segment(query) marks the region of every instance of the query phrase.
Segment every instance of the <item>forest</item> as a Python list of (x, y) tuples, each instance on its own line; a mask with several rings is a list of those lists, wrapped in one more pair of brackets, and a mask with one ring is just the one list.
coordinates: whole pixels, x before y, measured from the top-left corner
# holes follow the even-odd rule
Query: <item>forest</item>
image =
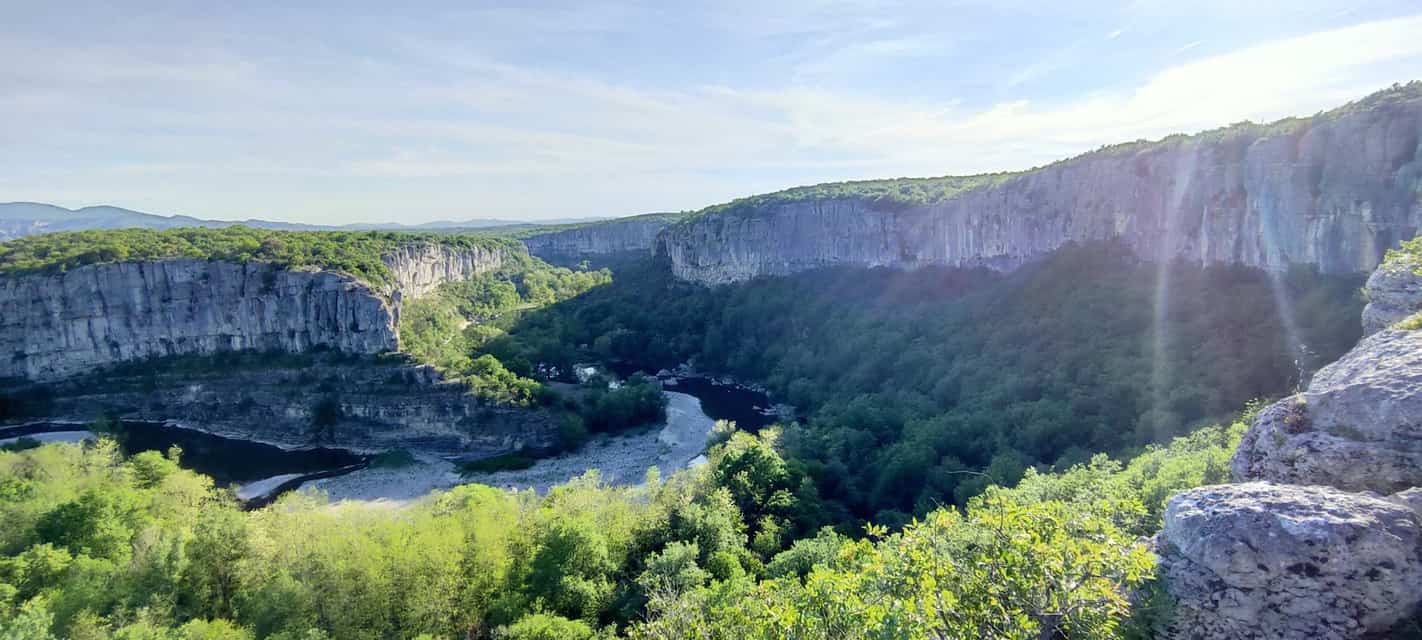
[(1143, 263), (1110, 243), (1071, 247), (1010, 274), (961, 270), (834, 269), (713, 288), (676, 282), (654, 261), (623, 263), (614, 271), (569, 270), (534, 261), (451, 285), (405, 307), (401, 319), (402, 348), (494, 402), (562, 411), (568, 447), (595, 433), (659, 420), (666, 404), (655, 382), (635, 376), (614, 390), (601, 379), (576, 390), (553, 391), (575, 362), (600, 361), (649, 371), (681, 363), (759, 383), (797, 407), (800, 420), (746, 434), (723, 422), (710, 437), (708, 464), (630, 487), (605, 486), (594, 472), (542, 495), (469, 484), (403, 506), (328, 502), (318, 493), (292, 493), (268, 508), (244, 512), (229, 490), (180, 467), (182, 452), (126, 454), (115, 441), (18, 446), (0, 456), (0, 639), (479, 638), (517, 640), (724, 638), (1143, 638), (1170, 613), (1170, 601), (1156, 589), (1154, 558), (1139, 541), (1158, 530), (1165, 499), (1184, 488), (1228, 480), (1229, 458), (1259, 399), (1287, 393), (1357, 340), (1360, 280), (1299, 269), (1276, 275), (1235, 267)]
[(1158, 526), (1164, 498), (1180, 489), (1222, 480), (1243, 423), (1205, 428), (1166, 447), (1151, 447), (1125, 465), (1099, 455), (1062, 473), (1027, 472), (1013, 489), (991, 489), (961, 510), (942, 508), (896, 532), (870, 524), (862, 537), (847, 537), (828, 529), (798, 541), (782, 535), (783, 525), (795, 510), (798, 475), (777, 451), (775, 429), (752, 436), (721, 424), (707, 465), (632, 487), (602, 486), (594, 471), (543, 496), (468, 484), (400, 509), (361, 503), (328, 504), (319, 495), (291, 494), (271, 507), (244, 513), (228, 491), (179, 466), (181, 450), (125, 456), (116, 442), (58, 443), (0, 455), (0, 636), (8, 640), (119, 638), (127, 640), (245, 640), (255, 638), (491, 638), (513, 640), (590, 640), (594, 638), (1037, 638), (1045, 631), (1083, 638), (1135, 637), (1168, 608), (1156, 594), (1132, 608), (1124, 593), (1152, 594), (1153, 559), (1135, 540)]
[(91, 264), (181, 258), (243, 262), (260, 261), (291, 268), (310, 267), (345, 272), (373, 285), (383, 285), (391, 275), (381, 257), (400, 245), (418, 242), (429, 242), (457, 248), (462, 247), (504, 248), (516, 259), (527, 254), (520, 243), (483, 234), (449, 234), (361, 231), (281, 231), (233, 226), (221, 228), (185, 228), (158, 230), (137, 228), (97, 231), (82, 231), (32, 235), (0, 244), (0, 274), (53, 273)]
[(765, 384), (776, 398), (796, 406), (803, 420), (786, 429), (783, 446), (794, 464), (802, 465), (824, 505), (800, 531), (859, 518), (897, 526), (942, 504), (964, 505), (991, 481), (1011, 485), (1030, 466), (1070, 467), (1101, 451), (1123, 456), (1228, 415), (1253, 398), (1282, 396), (1300, 384), (1307, 373), (1335, 359), (1359, 337), (1360, 277), (1323, 276), (1304, 268), (1277, 277), (1242, 267), (1144, 264), (1113, 243), (1071, 247), (1008, 276), (982, 271), (833, 269), (712, 288), (680, 283), (652, 263), (624, 268), (610, 284), (527, 315), (481, 349), (505, 363), (539, 362), (557, 366), (587, 358), (622, 362), (651, 371), (689, 361), (701, 369)]

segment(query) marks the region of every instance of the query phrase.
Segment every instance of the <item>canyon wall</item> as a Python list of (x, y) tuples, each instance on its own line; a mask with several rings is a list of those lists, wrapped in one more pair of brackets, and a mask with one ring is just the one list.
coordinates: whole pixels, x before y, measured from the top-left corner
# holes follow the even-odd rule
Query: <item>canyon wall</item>
[[(95, 376), (83, 376), (48, 385), (46, 419), (85, 422), (108, 414), (129, 420), (166, 421), (227, 437), (267, 442), (287, 447), (330, 446), (371, 453), (403, 448), (453, 458), (479, 458), (522, 450), (543, 450), (557, 444), (556, 418), (547, 411), (498, 406), (482, 400), (461, 383), (447, 381), (430, 367), (405, 363), (393, 358), (326, 353), (297, 356), (256, 356), (250, 354), (224, 361), (169, 368), (111, 370)], [(317, 419), (322, 406), (327, 404), (325, 421)]]
[(507, 256), (500, 250), (449, 247), (424, 242), (403, 247), (384, 257), (393, 277), (381, 292), (347, 275), (325, 271), (285, 270), (262, 262), (240, 263), (185, 259), (88, 265), (60, 273), (0, 277), (0, 379), (56, 380), (122, 362), (153, 357), (245, 350), (301, 352), (320, 347), (351, 353), (377, 353), (397, 349), (398, 311), (402, 297), (426, 294), (440, 283), (500, 267)]
[(505, 249), (498, 247), (453, 247), (435, 243), (421, 242), (404, 245), (383, 256), (382, 260), (391, 271), (393, 281), (385, 287), (384, 293), (389, 297), (418, 298), (431, 292), (442, 283), (466, 280), (475, 275), (499, 269), (508, 262), (509, 257)]
[(550, 262), (561, 263), (574, 262), (584, 258), (623, 253), (651, 253), (657, 236), (669, 223), (671, 218), (664, 214), (645, 215), (594, 223), (578, 227), (528, 236), (522, 240), (530, 253)]
[(765, 205), (702, 213), (669, 227), (658, 236), (656, 251), (680, 278), (712, 285), (841, 264), (911, 268), (929, 265), (980, 266), (1006, 270), (1070, 242), (1119, 237), (1143, 258), (1238, 263), (1279, 271), (1293, 264), (1311, 264), (1326, 272), (1362, 272), (1376, 267), (1387, 249), (1414, 235), (1422, 224), (1422, 84), (1412, 83), (1319, 116), (1264, 126), (1253, 125), (1109, 148), (972, 188), (934, 204), (908, 205), (857, 198), (768, 198)]

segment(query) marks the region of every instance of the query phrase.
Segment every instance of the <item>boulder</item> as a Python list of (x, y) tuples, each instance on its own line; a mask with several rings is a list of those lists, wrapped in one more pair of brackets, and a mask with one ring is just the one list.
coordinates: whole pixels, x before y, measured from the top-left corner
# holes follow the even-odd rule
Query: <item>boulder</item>
[(1421, 517), (1410, 508), (1372, 495), (1347, 493), (1324, 487), (1249, 483), (1202, 487), (1174, 496), (1167, 505), (1163, 529), (1156, 539), (1165, 584), (1177, 601), (1176, 614), (1162, 637), (1194, 640), (1235, 639), (1347, 639), (1383, 631), (1413, 612), (1422, 598)]
[(1232, 469), (1235, 481), (1262, 480), (1295, 484), (1320, 484), (1353, 491), (1369, 490), (1386, 495), (1422, 484), (1422, 332), (1386, 329), (1367, 337), (1341, 359), (1319, 371), (1306, 391), (1269, 406), (1258, 414), (1232, 459)]
[(1365, 288), (1368, 303), (1363, 310), (1362, 321), (1365, 334), (1370, 335), (1387, 328), (1422, 310), (1422, 275), (1418, 275), (1418, 269), (1422, 267), (1415, 260), (1399, 254), (1378, 267), (1368, 279)]

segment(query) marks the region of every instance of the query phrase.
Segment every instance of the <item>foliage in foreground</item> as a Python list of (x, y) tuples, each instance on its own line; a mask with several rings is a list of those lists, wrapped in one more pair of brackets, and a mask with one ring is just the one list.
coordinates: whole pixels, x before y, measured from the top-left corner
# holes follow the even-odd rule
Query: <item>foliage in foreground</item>
[(11, 640), (70, 638), (476, 638), (576, 640), (616, 636), (640, 638), (1033, 638), (1052, 627), (1068, 638), (1119, 638), (1135, 623), (1125, 594), (1150, 583), (1152, 560), (1136, 539), (1156, 529), (1164, 495), (1221, 478), (1242, 426), (1208, 428), (1122, 465), (1101, 457), (1063, 474), (1029, 473), (1015, 489), (991, 489), (962, 511), (939, 509), (895, 534), (869, 525), (870, 537), (856, 540), (828, 529), (796, 542), (778, 537), (795, 505), (795, 479), (775, 449), (775, 429), (757, 437), (737, 432), (713, 450), (708, 466), (635, 487), (603, 487), (594, 473), (540, 496), (469, 484), (398, 510), (294, 494), (263, 510), (245, 513), (208, 479), (178, 468), (173, 454), (143, 453), (124, 461), (111, 441), (95, 445), (53, 444), (21, 452), (0, 452), (0, 638)]

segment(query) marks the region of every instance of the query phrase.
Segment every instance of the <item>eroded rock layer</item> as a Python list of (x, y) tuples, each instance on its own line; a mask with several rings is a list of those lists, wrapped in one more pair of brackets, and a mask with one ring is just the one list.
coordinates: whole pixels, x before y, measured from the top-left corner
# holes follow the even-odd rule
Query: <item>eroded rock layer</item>
[(1243, 264), (1278, 271), (1295, 264), (1311, 264), (1326, 272), (1362, 272), (1376, 267), (1387, 249), (1414, 235), (1422, 224), (1422, 88), (1409, 85), (1314, 118), (1267, 127), (1247, 127), (1102, 150), (965, 191), (934, 205), (892, 205), (856, 198), (781, 201), (749, 211), (740, 208), (703, 214), (667, 228), (657, 239), (657, 252), (669, 261), (675, 276), (713, 285), (840, 264), (911, 268), (929, 265), (974, 266), (1009, 269), (1070, 242), (1119, 237), (1143, 258)]

